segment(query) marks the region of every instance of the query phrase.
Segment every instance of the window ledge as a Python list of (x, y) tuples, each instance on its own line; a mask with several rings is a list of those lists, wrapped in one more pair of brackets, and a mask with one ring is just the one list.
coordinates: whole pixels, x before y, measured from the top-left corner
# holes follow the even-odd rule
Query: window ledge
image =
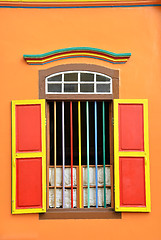
[(88, 208), (83, 209), (83, 208), (81, 209), (48, 209), (46, 213), (43, 213), (39, 214), (39, 218), (40, 220), (51, 219), (121, 219), (121, 213), (117, 212), (115, 212), (113, 208), (104, 209), (104, 208), (99, 209), (93, 208), (88, 209)]

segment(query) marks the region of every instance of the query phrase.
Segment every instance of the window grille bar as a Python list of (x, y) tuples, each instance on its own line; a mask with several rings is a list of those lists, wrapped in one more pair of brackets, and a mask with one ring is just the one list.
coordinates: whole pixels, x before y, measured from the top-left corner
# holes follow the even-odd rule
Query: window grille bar
[(103, 100), (102, 105), (102, 112), (103, 126), (103, 167), (104, 171), (103, 169), (104, 175), (104, 208), (106, 208), (106, 180), (105, 175), (106, 177), (105, 170), (105, 104)]
[(54, 206), (56, 209), (56, 101), (54, 101)]
[(87, 133), (87, 176), (88, 190), (88, 208), (90, 208), (90, 191), (89, 176), (89, 104), (87, 100), (86, 105), (86, 119)]
[(94, 93), (96, 93), (96, 74), (94, 74)]
[(78, 72), (78, 92), (80, 95), (80, 72)]
[(70, 101), (70, 133), (71, 149), (71, 208), (73, 208), (73, 122), (72, 107), (72, 101)]
[(95, 100), (94, 105), (95, 120), (95, 169), (96, 183), (96, 208), (98, 208), (98, 186), (97, 173), (98, 169), (97, 171), (97, 103)]
[(78, 133), (79, 149), (79, 207), (82, 208), (82, 194), (81, 190), (82, 192), (81, 181), (81, 169), (82, 171), (81, 166), (81, 110), (80, 101), (78, 101)]
[(65, 136), (64, 129), (65, 131), (64, 127), (65, 129), (64, 122), (64, 100), (62, 103), (62, 161), (63, 169), (62, 167), (63, 182), (63, 190), (62, 194), (63, 196), (62, 198), (63, 202), (62, 200), (63, 204), (62, 203), (64, 209), (64, 205), (65, 195), (64, 197), (65, 193), (65, 169), (64, 171), (65, 165), (65, 138), (64, 134)]

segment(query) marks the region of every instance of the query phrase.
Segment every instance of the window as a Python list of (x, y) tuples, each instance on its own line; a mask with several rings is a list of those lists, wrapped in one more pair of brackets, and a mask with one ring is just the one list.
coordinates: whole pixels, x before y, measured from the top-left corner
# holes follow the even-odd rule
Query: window
[[(148, 142), (148, 117), (147, 100), (129, 100), (117, 99), (119, 91), (118, 71), (92, 65), (67, 65), (59, 66), (49, 69), (40, 71), (39, 94), (41, 100), (32, 100), (12, 101), (12, 214), (27, 213), (46, 213), (39, 215), (40, 219), (61, 218), (121, 218), (120, 211), (139, 212), (150, 212), (150, 206), (149, 159)], [(45, 92), (45, 79), (49, 76), (70, 71), (70, 73), (72, 68), (74, 72), (85, 72), (105, 75), (112, 79), (110, 88), (112, 92), (104, 94), (92, 94), (88, 93), (84, 94), (49, 94)], [(114, 171), (115, 183), (115, 202), (114, 204), (113, 169), (113, 165), (115, 165)], [(114, 122), (114, 135), (113, 132), (113, 120)], [(46, 126), (47, 128), (47, 139), (46, 136)], [(114, 148), (113, 145), (113, 135), (114, 137)], [(46, 173), (47, 175), (47, 186), (46, 183)], [(57, 185), (54, 184), (56, 178)], [(71, 179), (71, 172), (73, 176)]]
[(111, 186), (111, 172), (113, 171), (113, 167), (110, 163), (109, 129), (109, 102), (97, 101), (60, 102), (49, 102), (50, 126), (50, 148), (49, 171), (49, 183), (48, 187), (49, 201), (48, 208), (80, 208), (93, 207), (97, 208), (102, 207), (106, 208), (111, 206), (111, 187), (113, 193), (113, 186)]
[[(49, 102), (49, 109), (50, 121), (49, 125), (50, 131), (50, 148), (48, 194), (49, 199), (48, 206), (50, 208), (70, 208), (111, 207), (111, 187), (113, 193), (113, 186), (111, 186), (111, 172), (113, 171), (113, 167), (110, 163), (109, 128), (109, 102), (99, 101), (59, 101)], [(46, 94), (62, 93), (65, 94), (84, 94), (84, 98), (86, 97), (85, 93), (101, 93), (112, 94), (112, 78), (103, 74), (93, 72), (81, 71), (68, 71), (63, 73), (53, 74), (45, 78)]]
[(55, 74), (49, 75), (51, 76), (46, 77), (46, 94), (60, 93), (60, 94), (64, 93), (65, 94), (82, 94), (86, 93), (93, 94), (97, 94), (95, 93), (101, 94), (105, 93), (108, 94), (112, 94), (112, 78), (103, 74), (95, 73), (96, 72), (78, 71), (69, 71), (61, 73)]
[[(79, 210), (86, 212), (86, 216), (90, 218), (89, 211), (97, 211), (96, 218), (107, 218), (107, 213), (103, 215), (103, 209), (110, 211), (114, 208), (113, 175), (113, 135), (112, 120), (113, 96), (117, 97), (118, 76), (115, 71), (107, 72), (104, 68), (85, 65), (85, 68), (79, 69), (78, 65), (62, 66), (61, 71), (50, 69), (44, 74), (40, 72), (40, 96), (47, 99), (47, 119), (50, 119), (47, 123), (48, 131), (48, 156), (47, 196), (47, 206), (48, 212), (53, 212), (59, 218), (64, 209), (64, 214), (70, 208)], [(71, 150), (71, 118), (72, 120), (73, 145)], [(74, 83), (73, 90), (66, 92), (66, 85), (72, 86)], [(71, 166), (71, 151), (73, 154), (72, 167)], [(71, 183), (71, 171), (73, 174), (73, 183)], [(89, 130), (87, 129), (87, 111), (88, 113), (88, 124)], [(120, 214), (116, 214), (115, 218), (120, 218)], [(92, 86), (89, 91), (89, 84)], [(87, 137), (87, 130), (90, 133)], [(89, 154), (88, 151), (88, 141), (89, 143)], [(64, 141), (64, 151), (62, 148)], [(57, 187), (54, 183), (56, 179)], [(76, 215), (73, 217), (82, 217)], [(63, 153), (64, 155), (64, 164), (63, 161)], [(89, 155), (89, 164), (88, 161), (88, 153)], [(79, 131), (79, 123), (81, 127)], [(95, 133), (98, 136), (95, 138)]]

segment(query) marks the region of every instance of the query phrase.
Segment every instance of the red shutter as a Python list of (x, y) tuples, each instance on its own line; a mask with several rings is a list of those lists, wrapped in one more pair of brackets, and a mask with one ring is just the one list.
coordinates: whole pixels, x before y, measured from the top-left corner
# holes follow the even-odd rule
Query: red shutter
[(148, 135), (148, 117), (147, 100), (120, 100), (114, 100), (114, 133), (115, 169), (115, 211), (145, 211), (143, 212), (150, 211), (150, 197), (149, 164)]
[(45, 194), (46, 180), (46, 167), (45, 140), (45, 100), (30, 100), (28, 101), (13, 101), (12, 104), (12, 213), (27, 213), (42, 212), (46, 211), (46, 198)]

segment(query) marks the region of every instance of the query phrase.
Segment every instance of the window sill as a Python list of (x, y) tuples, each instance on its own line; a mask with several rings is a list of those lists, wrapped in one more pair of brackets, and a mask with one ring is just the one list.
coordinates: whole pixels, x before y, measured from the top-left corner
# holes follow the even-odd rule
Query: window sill
[(39, 218), (40, 220), (51, 219), (121, 219), (121, 213), (117, 212), (115, 212), (113, 208), (103, 209), (105, 208), (97, 209), (93, 208), (87, 209), (88, 208), (84, 209), (83, 208), (81, 209), (48, 209), (46, 213), (43, 213), (39, 214)]

